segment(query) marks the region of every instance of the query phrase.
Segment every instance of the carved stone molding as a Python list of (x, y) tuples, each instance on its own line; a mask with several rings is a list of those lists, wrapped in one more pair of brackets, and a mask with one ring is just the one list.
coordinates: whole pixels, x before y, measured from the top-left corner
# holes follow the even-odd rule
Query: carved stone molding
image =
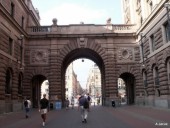
[(77, 38), (77, 41), (80, 48), (86, 48), (87, 47), (87, 43), (88, 39), (83, 37), (79, 37), (81, 38)]
[(30, 55), (31, 53), (30, 58), (30, 63), (33, 64), (48, 64), (49, 52), (47, 49), (42, 49), (38, 50), (31, 50)]
[(118, 57), (118, 62), (127, 62), (135, 60), (134, 59), (134, 52), (133, 54), (134, 50), (133, 48), (118, 48), (117, 52), (118, 50), (117, 59)]

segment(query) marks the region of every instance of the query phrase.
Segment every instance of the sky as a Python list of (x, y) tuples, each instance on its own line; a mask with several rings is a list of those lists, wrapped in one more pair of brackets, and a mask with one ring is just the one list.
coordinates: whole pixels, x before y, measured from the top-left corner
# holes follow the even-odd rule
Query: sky
[(121, 10), (122, 12), (121, 4), (121, 0), (32, 0), (34, 7), (38, 9), (40, 14), (41, 22), (40, 20), (41, 25), (52, 25), (52, 20), (53, 18), (57, 18), (58, 20), (58, 25), (63, 25), (76, 24), (80, 24), (78, 23), (83, 22), (86, 24), (105, 24), (107, 19), (110, 18), (112, 19), (112, 24), (121, 24), (122, 22), (122, 15)]
[[(52, 25), (52, 19), (57, 17), (58, 23), (56, 24), (60, 25), (79, 24), (81, 23), (79, 22), (84, 22), (84, 24), (106, 24), (106, 20), (111, 17), (111, 23), (114, 24), (121, 24), (123, 23), (122, 19), (122, 15), (121, 0), (32, 0), (32, 2), (34, 6), (35, 9), (36, 7), (39, 11), (40, 16), (41, 20), (40, 19), (40, 24), (45, 26)], [(73, 62), (74, 70), (77, 75), (78, 80), (82, 86), (84, 88), (85, 88), (88, 75), (90, 69), (94, 63), (93, 61), (86, 59), (83, 63), (81, 58)]]
[[(77, 75), (77, 78), (80, 82), (81, 86), (85, 89), (88, 76), (90, 69), (91, 68), (93, 67), (94, 63), (92, 60), (87, 59), (83, 58), (81, 59), (78, 59), (73, 62), (73, 67), (74, 71)], [(82, 62), (82, 59), (84, 60), (84, 62)]]

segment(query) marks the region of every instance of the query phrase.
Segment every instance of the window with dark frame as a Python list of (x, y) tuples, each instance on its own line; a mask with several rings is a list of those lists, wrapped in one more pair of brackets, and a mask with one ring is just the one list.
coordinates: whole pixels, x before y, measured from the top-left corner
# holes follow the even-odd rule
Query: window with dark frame
[(167, 67), (168, 79), (168, 83), (170, 83), (170, 57), (167, 62)]
[(14, 3), (11, 3), (11, 16), (14, 17), (15, 6)]
[(157, 50), (155, 48), (155, 39), (154, 35), (152, 35), (150, 36), (151, 42), (152, 51), (153, 51)]
[(19, 74), (18, 83), (18, 94), (22, 94), (22, 82), (23, 78), (21, 73)]
[(154, 77), (155, 81), (154, 79), (155, 85), (159, 86), (159, 78), (158, 67), (156, 67), (154, 68), (155, 72), (154, 70), (155, 74), (155, 79)]
[(170, 28), (168, 23), (167, 23), (164, 25), (165, 29), (166, 41), (167, 42), (169, 42), (170, 40)]
[(12, 78), (11, 71), (8, 69), (6, 72), (6, 79), (5, 92), (7, 94), (11, 94), (11, 86)]
[(24, 28), (24, 17), (22, 15), (22, 18), (21, 27)]
[(143, 81), (144, 87), (147, 87), (147, 72), (145, 70), (143, 73)]
[(9, 47), (8, 51), (9, 49), (8, 53), (11, 55), (12, 55), (13, 45), (13, 39), (11, 38), (9, 38)]

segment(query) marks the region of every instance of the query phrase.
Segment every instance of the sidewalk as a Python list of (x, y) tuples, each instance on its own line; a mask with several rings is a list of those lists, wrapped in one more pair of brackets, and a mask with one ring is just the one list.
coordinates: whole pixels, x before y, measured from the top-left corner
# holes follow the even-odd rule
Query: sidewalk
[[(147, 107), (131, 106), (124, 106), (116, 108), (109, 107), (95, 106), (96, 107), (91, 107), (91, 110), (90, 110), (88, 119), (86, 124), (81, 122), (80, 113), (81, 112), (77, 110), (77, 108), (67, 110), (65, 109), (57, 110), (53, 110), (48, 113), (47, 118), (47, 122), (45, 128), (170, 128), (170, 110), (151, 108)], [(40, 115), (40, 114), (37, 109), (33, 109), (31, 112), (31, 117), (27, 119), (25, 117), (24, 112), (11, 113), (3, 115), (0, 115), (0, 128), (41, 128), (42, 126), (42, 121)]]

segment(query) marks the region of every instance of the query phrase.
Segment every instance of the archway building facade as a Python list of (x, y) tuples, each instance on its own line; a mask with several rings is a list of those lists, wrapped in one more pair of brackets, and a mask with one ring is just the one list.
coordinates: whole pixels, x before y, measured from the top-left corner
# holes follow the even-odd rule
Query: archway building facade
[[(140, 24), (131, 21), (131, 24), (114, 25), (108, 22), (104, 25), (86, 24), (64, 25), (57, 25), (57, 19), (53, 19), (53, 24), (49, 26), (40, 26), (39, 21), (39, 12), (33, 8), (31, 1), (27, 0), (23, 1), (6, 0), (0, 2), (0, 52), (1, 63), (0, 64), (0, 82), (1, 80), (0, 89), (0, 113), (14, 111), (22, 109), (22, 101), (25, 96), (29, 97), (37, 108), (40, 97), (40, 86), (44, 80), (49, 80), (49, 92), (50, 102), (54, 102), (57, 100), (65, 101), (65, 74), (67, 66), (73, 61), (79, 58), (87, 58), (93, 60), (99, 67), (101, 74), (102, 96), (102, 101), (103, 105), (110, 105), (112, 100), (118, 101), (118, 91), (117, 82), (118, 78), (122, 78), (125, 82), (126, 87), (128, 104), (134, 104), (156, 106), (168, 108), (169, 107), (169, 77), (168, 72), (170, 72), (169, 54), (169, 43), (163, 44), (165, 35), (162, 30), (166, 31), (166, 22), (167, 24), (166, 10), (163, 6), (168, 0), (158, 1), (155, 5), (155, 9), (150, 17), (146, 17), (145, 21)], [(135, 7), (141, 6), (143, 4), (137, 3)], [(155, 46), (153, 51), (149, 49), (151, 46)], [(141, 36), (140, 32), (145, 33), (145, 36)], [(129, 16), (133, 14), (124, 11)], [(150, 43), (148, 42), (154, 40), (155, 44)], [(147, 80), (147, 87), (145, 85)], [(23, 13), (17, 13), (21, 11)]]

